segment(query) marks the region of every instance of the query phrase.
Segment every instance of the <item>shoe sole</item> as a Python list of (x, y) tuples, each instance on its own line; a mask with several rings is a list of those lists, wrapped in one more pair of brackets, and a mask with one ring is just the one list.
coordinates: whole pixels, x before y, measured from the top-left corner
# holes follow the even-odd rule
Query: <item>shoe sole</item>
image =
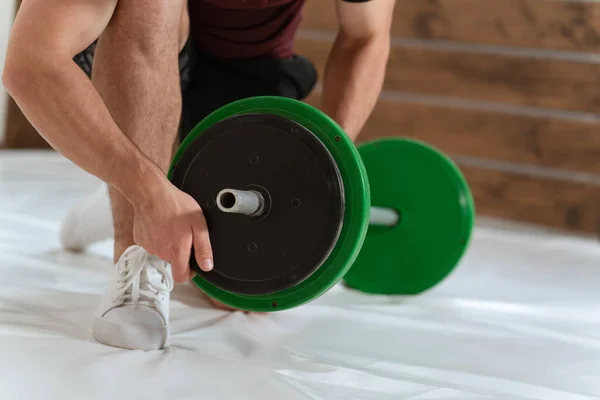
[(95, 316), (92, 325), (92, 334), (95, 340), (101, 343), (114, 347), (133, 350), (142, 350), (147, 351), (164, 349), (169, 336), (169, 326), (159, 327), (152, 327), (141, 325), (129, 325), (111, 321)]

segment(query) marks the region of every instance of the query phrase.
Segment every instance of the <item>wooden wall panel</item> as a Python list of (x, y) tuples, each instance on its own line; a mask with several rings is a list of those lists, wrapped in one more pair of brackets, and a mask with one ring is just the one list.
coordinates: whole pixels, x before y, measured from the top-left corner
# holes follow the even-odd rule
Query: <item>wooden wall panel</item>
[[(381, 99), (376, 106), (359, 138), (360, 141), (389, 136), (405, 136), (414, 138), (430, 143), (446, 153), (457, 155), (466, 155), (500, 161), (515, 162), (555, 168), (581, 171), (600, 175), (600, 124), (575, 121), (456, 108), (426, 104), (394, 101), (393, 99)], [(319, 107), (319, 93), (315, 92), (305, 101), (312, 105)]]
[[(600, 4), (595, 1), (525, 0), (397, 0), (394, 14), (393, 35), (411, 38), (445, 40), (506, 46), (521, 46), (535, 48), (598, 52), (600, 48)], [(307, 0), (304, 16), (304, 28), (309, 29), (330, 29), (337, 24), (334, 3), (329, 1)]]
[(589, 185), (511, 173), (460, 166), (471, 188), (479, 215), (526, 222), (556, 227), (570, 231), (600, 234), (600, 185)]
[[(600, 113), (600, 64), (593, 64), (560, 60), (509, 56), (500, 54), (486, 54), (412, 46), (395, 46), (391, 52), (387, 68), (385, 89), (461, 98), (576, 111)], [(332, 44), (329, 40), (306, 39), (301, 36), (296, 42), (296, 51), (312, 60), (322, 76), (325, 62)]]

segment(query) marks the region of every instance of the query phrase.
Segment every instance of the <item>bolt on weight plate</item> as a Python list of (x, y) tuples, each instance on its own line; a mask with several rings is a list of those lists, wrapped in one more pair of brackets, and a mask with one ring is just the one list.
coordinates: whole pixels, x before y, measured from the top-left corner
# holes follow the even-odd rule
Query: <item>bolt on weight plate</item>
[(371, 225), (360, 253), (344, 280), (348, 286), (366, 292), (380, 294), (418, 294), (438, 284), (455, 268), (468, 246), (474, 222), (475, 208), (469, 187), (459, 168), (445, 155), (425, 143), (408, 139), (393, 138), (369, 142), (358, 148), (366, 169), (371, 190), (371, 202), (373, 206), (397, 210), (402, 217), (394, 227)]
[[(223, 289), (206, 278), (206, 273), (199, 273), (194, 279), (194, 283), (208, 295), (225, 304), (243, 310), (261, 312), (285, 310), (314, 300), (335, 285), (346, 274), (359, 252), (368, 228), (369, 198), (369, 187), (364, 166), (355, 146), (339, 126), (329, 117), (310, 105), (291, 99), (279, 97), (254, 97), (231, 103), (215, 111), (199, 123), (185, 139), (176, 154), (169, 172), (169, 178), (177, 185), (179, 173), (177, 168), (185, 168), (185, 162), (194, 146), (212, 126), (231, 117), (249, 114), (265, 114), (278, 116), (296, 123), (318, 139), (326, 149), (337, 166), (344, 201), (343, 220), (338, 236), (328, 255), (317, 269), (302, 280), (298, 279), (291, 287), (268, 294), (250, 294), (236, 293)], [(285, 204), (289, 212), (296, 212), (306, 209), (304, 197), (289, 197)], [(214, 271), (219, 271), (219, 259), (215, 257)], [(262, 254), (263, 242), (258, 245), (258, 251), (252, 254)], [(244, 161), (247, 168), (253, 168), (247, 156)], [(276, 198), (269, 201), (272, 213)], [(260, 160), (256, 165), (264, 163), (261, 155)], [(292, 203), (299, 207), (294, 210)], [(283, 277), (290, 281), (288, 274)], [(212, 224), (208, 220), (209, 230)]]

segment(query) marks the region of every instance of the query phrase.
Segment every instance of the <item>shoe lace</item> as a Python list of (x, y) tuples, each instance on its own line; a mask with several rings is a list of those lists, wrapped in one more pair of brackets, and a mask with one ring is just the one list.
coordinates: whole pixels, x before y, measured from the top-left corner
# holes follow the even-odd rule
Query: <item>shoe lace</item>
[(139, 247), (129, 248), (121, 258), (117, 264), (118, 274), (118, 278), (115, 298), (114, 303), (119, 305), (127, 303), (134, 304), (144, 303), (149, 304), (155, 301), (161, 304), (164, 299), (164, 295), (172, 290), (174, 285), (172, 276), (168, 268), (166, 263), (153, 256), (149, 255), (146, 251)]

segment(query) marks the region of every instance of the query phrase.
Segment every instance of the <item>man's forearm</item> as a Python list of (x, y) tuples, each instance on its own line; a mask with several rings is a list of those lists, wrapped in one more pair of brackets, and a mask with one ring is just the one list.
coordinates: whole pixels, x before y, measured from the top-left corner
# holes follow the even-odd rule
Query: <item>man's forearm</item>
[(27, 118), (46, 140), (59, 152), (87, 171), (103, 180), (123, 194), (132, 203), (142, 198), (142, 182), (162, 179), (162, 173), (123, 133), (116, 124), (95, 88), (87, 77), (71, 59), (65, 56), (57, 56), (51, 59), (25, 54), (9, 53), (5, 67), (4, 84)]
[(322, 110), (334, 119), (345, 130), (352, 140), (356, 139), (373, 109), (381, 92), (389, 53), (390, 43), (389, 34), (378, 36), (360, 41), (347, 39), (340, 33), (337, 37), (329, 56), (325, 72), (322, 102)]

